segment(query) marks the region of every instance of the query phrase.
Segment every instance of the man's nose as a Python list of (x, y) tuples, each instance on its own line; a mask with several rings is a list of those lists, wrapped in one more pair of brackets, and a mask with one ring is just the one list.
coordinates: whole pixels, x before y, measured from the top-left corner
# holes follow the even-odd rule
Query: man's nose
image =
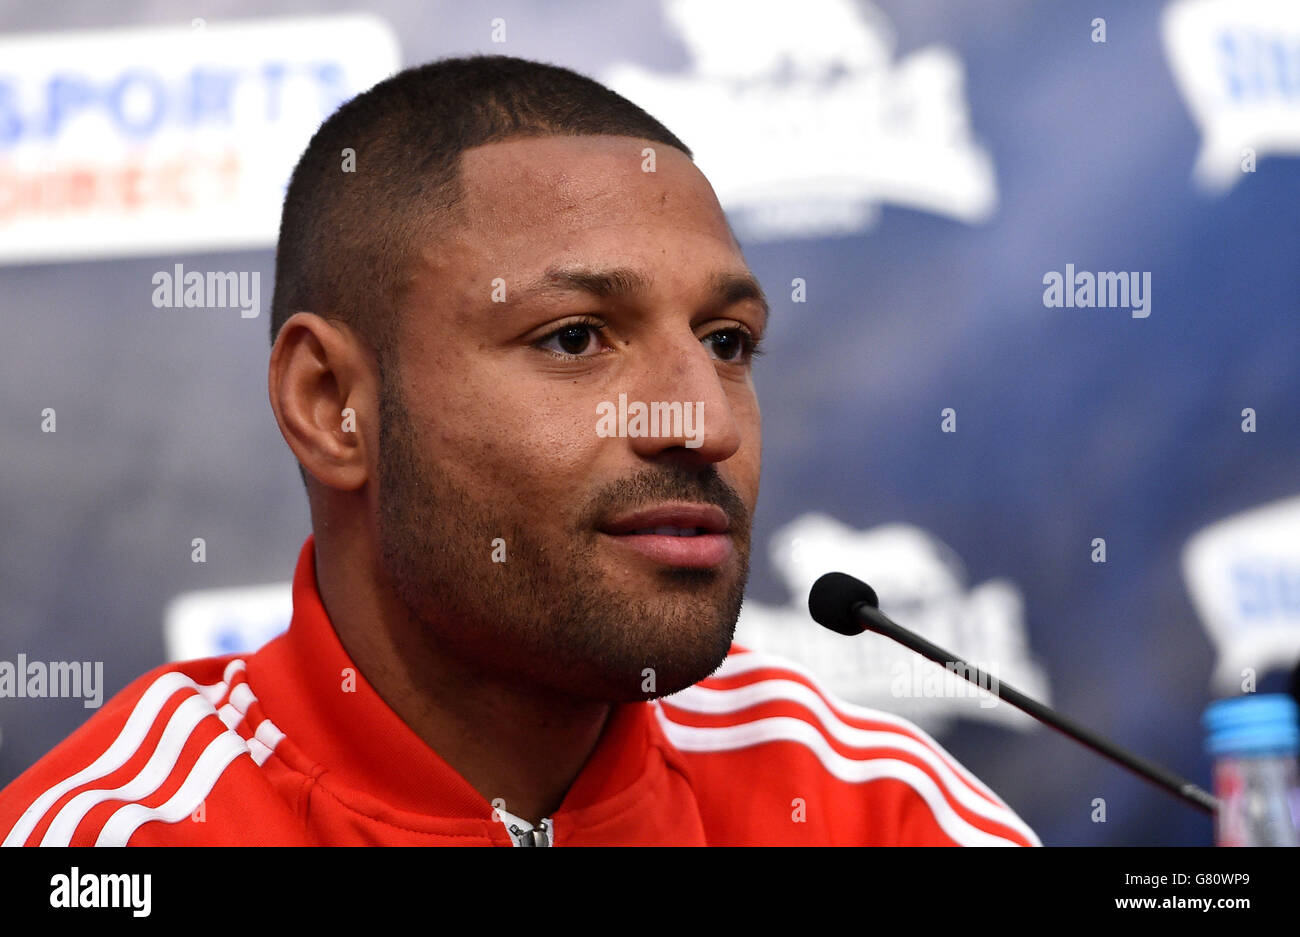
[[(698, 339), (688, 335), (667, 348), (657, 349), (627, 393), (628, 443), (642, 458), (653, 459), (670, 450), (678, 450), (703, 464), (721, 462), (735, 454), (743, 440), (731, 403), (717, 370), (717, 363)], [(643, 414), (643, 423), (634, 426), (634, 414)]]

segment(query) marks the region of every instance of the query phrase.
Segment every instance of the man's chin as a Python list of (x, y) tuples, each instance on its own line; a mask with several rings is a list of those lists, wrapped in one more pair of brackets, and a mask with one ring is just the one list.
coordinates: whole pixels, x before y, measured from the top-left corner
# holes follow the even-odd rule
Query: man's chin
[(593, 661), (586, 679), (573, 682), (571, 691), (583, 697), (614, 703), (647, 701), (671, 695), (698, 683), (716, 672), (729, 653), (734, 627), (734, 622), (709, 634), (700, 633), (683, 637), (669, 645), (656, 647), (653, 642), (647, 642), (643, 653), (622, 654), (620, 661)]

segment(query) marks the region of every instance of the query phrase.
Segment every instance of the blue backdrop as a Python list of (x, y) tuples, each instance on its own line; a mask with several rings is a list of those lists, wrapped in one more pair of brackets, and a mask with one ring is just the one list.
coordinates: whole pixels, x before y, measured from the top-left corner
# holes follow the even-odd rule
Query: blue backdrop
[[(819, 512), (861, 532), (899, 521), (926, 531), (961, 559), (970, 584), (1004, 578), (1022, 597), (1025, 640), (1060, 709), (1205, 786), (1211, 781), (1198, 717), (1211, 698), (1215, 654), (1180, 566), (1187, 539), (1211, 522), (1300, 493), (1300, 257), (1300, 160), (1259, 147), (1257, 166), (1224, 191), (1206, 192), (1192, 178), (1203, 135), (1174, 76), (1161, 33), (1163, 2), (952, 4), (881, 0), (813, 6), (857, 16), (872, 36), (891, 35), (893, 62), (930, 47), (945, 49), (965, 75), (952, 106), (991, 165), (996, 197), (982, 221), (908, 205), (904, 187), (884, 190), (860, 224), (823, 219), (799, 232), (736, 218), (749, 261), (774, 302), (767, 354), (757, 365), (766, 449), (749, 602), (772, 609), (797, 602), (766, 546), (786, 524)], [(108, 694), (164, 659), (163, 609), (178, 592), (286, 580), (309, 524), (297, 474), (265, 402), (266, 320), (150, 307), (150, 276), (180, 258), (154, 257), (0, 266), (0, 428), (6, 441), (0, 456), (0, 659), (103, 660)], [(1009, 802), (1048, 844), (1209, 844), (1210, 821), (1053, 733), (960, 717), (936, 730), (939, 740)], [(630, 65), (660, 77), (707, 76), (668, 6), (640, 3), (430, 4), (393, 0), (368, 5), (395, 28), (405, 64), (476, 50), (554, 60), (600, 78)], [(78, 701), (0, 700), (0, 785), (9, 781), (90, 714)], [(1126, 308), (1046, 308), (1042, 277), (1071, 263), (1077, 270), (1149, 272), (1150, 315), (1135, 319)], [(168, 23), (155, 3), (63, 8), (14, 4), (0, 8), (4, 33)], [(269, 306), (272, 250), (186, 254), (187, 268), (260, 271)], [(200, 3), (209, 21), (302, 13), (298, 3)], [(1277, 91), (1294, 119), (1300, 99), (1300, 32), (1276, 31), (1294, 58)], [(792, 58), (750, 88), (798, 82), (807, 64)], [(841, 82), (871, 69), (850, 55), (829, 63)], [(719, 44), (747, 42), (741, 22), (715, 32)], [(58, 434), (39, 433), (41, 408), (58, 408)], [(190, 562), (192, 537), (207, 538), (208, 563)], [(816, 29), (805, 23), (798, 42), (816, 60)], [(638, 100), (672, 129), (691, 122)], [(501, 16), (509, 29), (506, 43), (492, 42), (490, 21)], [(942, 432), (943, 409), (955, 410), (957, 432)], [(1093, 562), (1094, 538), (1106, 539), (1106, 563)], [(1243, 408), (1257, 412), (1255, 432), (1242, 432)], [(806, 303), (791, 300), (793, 279), (806, 282)], [(720, 191), (727, 166), (707, 167)], [(1105, 19), (1105, 42), (1094, 41), (1096, 18)], [(1300, 628), (1300, 597), (1289, 623)], [(761, 138), (749, 158), (764, 161)]]

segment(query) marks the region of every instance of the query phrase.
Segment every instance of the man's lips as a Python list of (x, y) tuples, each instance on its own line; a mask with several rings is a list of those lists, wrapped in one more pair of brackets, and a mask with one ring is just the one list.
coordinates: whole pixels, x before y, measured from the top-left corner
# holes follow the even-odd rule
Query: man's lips
[(696, 531), (706, 534), (724, 534), (730, 527), (726, 513), (716, 505), (708, 504), (680, 502), (644, 508), (621, 516), (612, 521), (600, 526), (601, 532), (616, 535), (645, 533), (664, 528), (673, 528), (684, 531)]
[(731, 555), (734, 548), (728, 532), (730, 526), (726, 513), (716, 505), (677, 503), (636, 510), (597, 528), (613, 542), (633, 550), (662, 565), (689, 568), (712, 568), (722, 565)]

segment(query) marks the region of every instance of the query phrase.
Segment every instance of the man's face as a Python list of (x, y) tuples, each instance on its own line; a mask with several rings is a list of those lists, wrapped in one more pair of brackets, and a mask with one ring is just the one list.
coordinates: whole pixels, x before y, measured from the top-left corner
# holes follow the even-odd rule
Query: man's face
[[(766, 309), (708, 182), (685, 155), (670, 147), (623, 136), (520, 138), (468, 150), (460, 162), (465, 195), (459, 214), (415, 264), (400, 320), (397, 366), (386, 374), (378, 461), (378, 518), (383, 567), (429, 644), (480, 672), (585, 699), (628, 700), (666, 695), (697, 682), (716, 669), (729, 648), (748, 572), (750, 526), (760, 475), (760, 420), (748, 350), (765, 328)], [(656, 172), (643, 171), (644, 147), (655, 148)]]

